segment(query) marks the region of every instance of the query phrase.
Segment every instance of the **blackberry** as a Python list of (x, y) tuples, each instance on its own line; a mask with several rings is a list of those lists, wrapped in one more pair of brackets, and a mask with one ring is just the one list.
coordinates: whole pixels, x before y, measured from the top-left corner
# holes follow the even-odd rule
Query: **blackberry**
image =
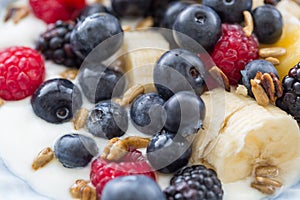
[(165, 189), (164, 192), (168, 200), (178, 200), (176, 199), (185, 200), (200, 200), (198, 199), (204, 200), (208, 199), (213, 200), (221, 200), (223, 196), (223, 191), (221, 183), (217, 176), (216, 171), (209, 169), (202, 165), (194, 165), (192, 166), (185, 167), (176, 172), (170, 181), (170, 186)]
[(73, 21), (67, 21), (65, 22), (60, 20), (52, 24), (49, 24), (45, 32), (41, 34), (36, 44), (36, 49), (41, 52), (44, 56), (46, 60), (51, 60), (57, 64), (66, 65), (64, 66), (79, 68), (83, 60), (76, 55), (73, 51), (70, 42), (70, 36), (75, 24)]
[(290, 70), (288, 74), (284, 78), (282, 82), (283, 90), (283, 94), (281, 98), (277, 99), (276, 104), (279, 107), (285, 111), (293, 116), (298, 123), (300, 123), (300, 62), (292, 68)]

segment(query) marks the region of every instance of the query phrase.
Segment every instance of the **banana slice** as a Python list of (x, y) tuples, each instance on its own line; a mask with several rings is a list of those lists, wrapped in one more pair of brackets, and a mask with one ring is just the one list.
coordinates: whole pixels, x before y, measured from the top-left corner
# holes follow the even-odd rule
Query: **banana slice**
[(283, 111), (272, 105), (264, 107), (260, 106), (251, 98), (236, 94), (232, 92), (226, 92), (221, 89), (216, 89), (201, 95), (206, 105), (207, 111), (203, 129), (197, 135), (193, 143), (193, 151), (191, 163), (203, 163), (211, 166), (216, 170), (220, 179), (225, 183), (233, 182), (244, 179), (252, 174), (255, 167), (259, 165), (272, 165), (276, 166), (280, 169), (287, 162), (300, 157), (300, 134), (297, 122)]

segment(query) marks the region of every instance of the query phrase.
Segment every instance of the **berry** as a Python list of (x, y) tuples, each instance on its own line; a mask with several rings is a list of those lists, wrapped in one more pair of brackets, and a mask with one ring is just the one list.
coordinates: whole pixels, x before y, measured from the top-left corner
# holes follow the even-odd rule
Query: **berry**
[(81, 106), (82, 104), (82, 97), (79, 89), (70, 81), (66, 79), (58, 78), (54, 78), (56, 79), (51, 79), (46, 81), (36, 90), (32, 96), (31, 100), (31, 104), (34, 112), (37, 116), (47, 121), (48, 122), (57, 124), (61, 123), (66, 122), (72, 119), (74, 115)]
[(220, 38), (222, 34), (221, 22), (220, 18), (216, 12), (210, 8), (206, 6), (198, 4), (189, 6), (180, 13), (177, 17), (173, 25), (174, 33), (173, 31), (174, 38), (178, 45), (182, 48), (190, 49), (192, 45), (192, 47), (196, 45), (195, 42), (199, 43), (207, 51), (212, 51), (217, 42)]
[(110, 139), (124, 135), (128, 128), (128, 118), (126, 110), (123, 108), (118, 104), (111, 102), (104, 102), (98, 104), (90, 111), (86, 124), (89, 132), (95, 136)]
[(141, 200), (141, 199), (146, 200), (164, 200), (166, 199), (163, 192), (161, 190), (157, 183), (152, 179), (146, 176), (142, 175), (133, 175), (129, 176), (124, 176), (116, 178), (108, 182), (104, 188), (102, 193), (101, 200)]
[(261, 72), (262, 74), (267, 73), (272, 73), (278, 77), (278, 73), (276, 69), (273, 64), (265, 60), (255, 60), (251, 61), (246, 65), (244, 70), (241, 70), (242, 80), (243, 85), (245, 85), (248, 90), (248, 94), (253, 97), (253, 94), (251, 88), (250, 80), (255, 78), (254, 77), (256, 76), (257, 72)]
[(262, 5), (264, 6), (260, 6), (253, 10), (254, 31), (254, 33), (257, 37), (260, 43), (270, 44), (274, 43), (279, 40), (282, 34), (283, 30), (283, 20), (282, 16), (280, 12), (275, 6), (269, 5)]
[(92, 65), (87, 65), (83, 64), (84, 66), (82, 67), (78, 76), (79, 84), (81, 87), (84, 94), (90, 102), (95, 103), (104, 100), (112, 99), (113, 97), (117, 97), (121, 95), (125, 88), (125, 79), (122, 73), (119, 72), (107, 67), (102, 64)]
[(44, 61), (42, 57), (38, 52), (33, 49), (26, 47), (12, 47), (0, 50), (0, 97), (6, 100), (20, 100), (25, 98), (33, 94), (34, 92), (40, 85), (43, 82), (45, 74)]
[(148, 11), (148, 15), (152, 16), (154, 21), (154, 26), (159, 26), (161, 24), (163, 16), (166, 10), (170, 3), (177, 1), (179, 0), (163, 0), (165, 1), (159, 0), (152, 0), (151, 3), (150, 7)]
[(96, 144), (94, 140), (90, 138), (83, 135), (75, 134), (68, 134), (59, 138), (56, 142), (54, 146), (55, 157), (62, 163), (64, 167), (69, 168), (83, 167), (87, 165), (92, 159), (92, 158), (98, 154), (98, 149)]
[(154, 80), (155, 86), (160, 96), (167, 100), (175, 93), (181, 91), (195, 91), (196, 95), (201, 95), (204, 91), (205, 83), (204, 76), (205, 78), (205, 73), (204, 63), (200, 59), (200, 58), (193, 53), (187, 50), (183, 49), (172, 49), (163, 54), (157, 62), (154, 68)]
[(40, 19), (49, 24), (49, 23), (53, 23), (59, 20), (67, 21), (75, 18), (80, 10), (81, 9), (85, 6), (85, 1), (83, 0), (75, 0), (77, 1), (69, 0), (29, 0), (30, 5), (35, 16)]
[(73, 29), (75, 25), (73, 21), (64, 22), (59, 20), (53, 24), (49, 24), (46, 31), (40, 35), (36, 45), (36, 49), (44, 55), (47, 60), (51, 60), (58, 64), (62, 64), (68, 67), (74, 67), (79, 68), (83, 60), (80, 58), (73, 52), (70, 41), (70, 36)]
[(93, 14), (97, 13), (108, 12), (107, 8), (102, 4), (100, 3), (93, 3), (83, 8), (80, 13), (78, 18), (81, 20), (82, 20), (87, 17)]
[(100, 158), (100, 157), (94, 160), (91, 165), (90, 178), (91, 182), (96, 188), (98, 196), (101, 196), (104, 186), (111, 180), (117, 177), (123, 176), (134, 175), (144, 175), (149, 177), (155, 180), (156, 178), (155, 172), (153, 170), (149, 165), (146, 158), (142, 154), (140, 151), (132, 149), (118, 162), (110, 162), (106, 160)]
[(163, 130), (162, 132), (155, 134), (148, 145), (147, 150), (147, 157), (152, 167), (156, 170), (162, 173), (172, 173), (183, 167), (187, 165), (192, 152), (191, 143), (184, 138), (178, 134), (176, 135), (167, 131)]
[(207, 200), (222, 200), (223, 196), (223, 192), (222, 185), (215, 171), (211, 169), (209, 169), (202, 165), (195, 165), (191, 166), (185, 167), (176, 172), (170, 181), (170, 185), (164, 190), (167, 200), (179, 199), (186, 200), (196, 200), (200, 199)]
[(174, 133), (178, 133), (184, 136), (190, 135), (192, 134), (196, 134), (202, 126), (205, 115), (205, 105), (203, 101), (199, 96), (192, 92), (186, 91), (181, 91), (172, 96), (164, 105), (164, 109), (166, 113), (166, 120), (164, 128)]
[(283, 96), (276, 101), (276, 105), (287, 112), (288, 113), (292, 115), (299, 124), (300, 122), (300, 61), (299, 63), (289, 70), (289, 74), (285, 76), (282, 82), (283, 90)]
[(130, 110), (130, 116), (134, 126), (140, 131), (144, 133), (153, 135), (153, 134), (158, 132), (159, 131), (163, 128), (164, 120), (163, 113), (164, 115), (163, 109), (163, 105), (165, 102), (158, 94), (154, 93), (147, 93), (136, 98), (132, 104)]
[(145, 16), (149, 9), (150, 8), (151, 0), (111, 0), (111, 5), (113, 10), (117, 15), (118, 16), (122, 17), (123, 16)]
[(250, 0), (204, 0), (201, 2), (205, 5), (210, 7), (216, 11), (220, 17), (222, 21), (222, 22), (229, 23), (239, 23), (243, 21), (243, 11), (248, 10), (246, 11), (251, 11), (252, 5), (252, 1)]
[[(120, 47), (122, 43), (123, 39), (123, 32), (122, 28), (118, 19), (112, 15), (107, 13), (97, 13), (87, 17), (82, 21), (78, 22), (71, 34), (71, 45), (76, 54), (80, 57), (85, 58), (95, 47), (96, 49), (95, 53), (92, 57), (97, 58), (98, 61), (102, 61), (113, 55)], [(103, 43), (100, 45), (98, 44)]]
[(229, 79), (231, 85), (236, 85), (240, 81), (241, 77), (240, 71), (244, 69), (247, 63), (253, 60), (258, 59), (258, 46), (259, 44), (254, 34), (249, 37), (244, 33), (243, 28), (239, 25), (222, 24), (223, 35), (216, 45), (212, 55), (213, 60), (218, 67), (226, 74)]

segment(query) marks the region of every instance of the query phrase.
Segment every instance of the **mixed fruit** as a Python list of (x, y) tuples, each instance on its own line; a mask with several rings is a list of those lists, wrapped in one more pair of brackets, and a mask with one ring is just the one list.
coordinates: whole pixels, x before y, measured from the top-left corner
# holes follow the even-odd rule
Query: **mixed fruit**
[[(249, 96), (256, 98), (252, 91), (251, 81), (260, 73), (266, 77), (271, 77), (274, 82), (274, 91), (265, 91), (272, 103), (283, 109), (300, 123), (300, 64), (293, 66), (284, 66), (290, 70), (279, 85), (280, 75), (272, 62), (260, 59), (259, 46), (265, 44), (279, 44), (284, 31), (282, 15), (274, 5), (275, 1), (265, 1), (266, 4), (252, 10), (252, 0), (231, 1), (205, 0), (201, 3), (169, 0), (165, 1), (149, 0), (145, 1), (111, 0), (111, 8), (99, 3), (88, 4), (83, 0), (29, 0), (34, 15), (48, 24), (47, 30), (36, 39), (36, 50), (26, 47), (9, 47), (0, 51), (0, 97), (10, 102), (30, 97), (33, 111), (37, 116), (50, 123), (59, 124), (72, 120), (83, 105), (83, 94), (94, 107), (90, 109), (85, 123), (87, 130), (92, 136), (112, 140), (127, 133), (129, 119), (138, 130), (152, 138), (146, 146), (146, 157), (133, 143), (126, 146), (124, 155), (117, 159), (112, 160), (99, 156), (99, 150), (93, 138), (75, 134), (67, 134), (57, 140), (54, 147), (55, 157), (67, 168), (85, 167), (91, 162), (90, 178), (92, 185), (96, 188), (97, 196), (103, 200), (124, 199), (223, 199), (222, 185), (215, 171), (201, 165), (187, 166), (192, 150), (189, 137), (201, 130), (206, 110), (204, 103), (200, 96), (209, 88), (207, 80), (211, 78), (210, 69), (201, 58), (201, 52), (194, 52), (188, 47), (191, 38), (205, 49), (232, 86), (242, 84), (247, 88)], [(119, 19), (123, 17), (145, 17), (151, 15), (154, 25), (175, 30), (166, 39), (176, 47), (164, 53), (155, 64), (153, 78), (156, 92), (137, 95), (130, 106), (119, 105), (115, 98), (122, 97), (126, 88), (122, 70), (118, 70), (112, 66), (106, 66), (102, 63), (121, 48), (124, 38), (124, 32)], [(98, 50), (98, 62), (86, 66), (78, 75), (78, 86), (63, 77), (44, 81), (45, 71), (43, 58), (67, 67), (78, 69), (90, 53), (104, 40), (105, 44)], [(157, 172), (168, 174), (175, 173), (168, 187), (163, 191), (157, 186)], [(247, 24), (243, 12), (251, 13), (253, 21), (253, 32), (248, 35), (243, 29)]]

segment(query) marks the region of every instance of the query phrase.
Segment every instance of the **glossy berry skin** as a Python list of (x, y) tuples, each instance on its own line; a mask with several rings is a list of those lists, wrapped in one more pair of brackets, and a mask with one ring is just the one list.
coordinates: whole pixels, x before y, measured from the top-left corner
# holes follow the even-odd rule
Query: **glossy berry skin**
[(165, 100), (155, 93), (147, 93), (136, 98), (133, 102), (130, 109), (130, 116), (134, 126), (140, 131), (144, 133), (153, 135), (154, 134), (158, 132), (163, 128), (164, 120), (164, 113), (163, 106), (165, 102)]
[(151, 3), (149, 10), (147, 14), (153, 17), (154, 22), (154, 26), (160, 26), (160, 25), (162, 21), (163, 16), (168, 6), (173, 2), (179, 1), (177, 0), (167, 0), (161, 1), (163, 0), (152, 0)]
[(77, 134), (68, 134), (59, 138), (56, 142), (54, 146), (55, 157), (61, 162), (64, 167), (69, 168), (85, 167), (92, 159), (92, 158), (98, 154), (98, 149), (97, 145), (94, 140), (86, 136)]
[(162, 173), (172, 173), (187, 165), (192, 152), (191, 143), (189, 142), (183, 137), (179, 134), (170, 133), (170, 132), (163, 130), (162, 132), (155, 134), (148, 145), (147, 150), (147, 157), (152, 167), (156, 170)]
[(188, 91), (181, 91), (172, 96), (164, 105), (164, 109), (166, 113), (166, 121), (164, 127), (166, 129), (173, 133), (177, 133), (183, 136), (187, 136), (192, 134), (196, 134), (200, 128), (202, 128), (203, 121), (205, 117), (206, 108), (204, 102), (199, 96), (192, 92)]
[(271, 63), (265, 60), (253, 60), (246, 65), (244, 70), (241, 70), (242, 80), (243, 85), (245, 85), (248, 90), (248, 94), (253, 97), (253, 94), (251, 88), (250, 80), (255, 78), (257, 72), (262, 72), (262, 74), (267, 73), (272, 73), (278, 77), (278, 73), (274, 65)]
[(78, 18), (81, 20), (82, 20), (87, 17), (93, 14), (97, 13), (108, 12), (107, 8), (102, 4), (100, 3), (92, 3), (92, 4), (85, 6), (81, 11)]
[(46, 81), (36, 90), (32, 96), (31, 100), (31, 104), (34, 112), (37, 116), (48, 122), (57, 124), (61, 123), (66, 122), (72, 119), (74, 115), (81, 106), (82, 104), (82, 97), (80, 92), (78, 88), (69, 80), (60, 78), (52, 79)]
[(118, 104), (111, 102), (104, 102), (98, 104), (90, 111), (86, 124), (89, 132), (95, 136), (110, 139), (124, 135), (128, 128), (128, 118), (126, 110), (123, 108)]
[(0, 98), (7, 100), (20, 100), (25, 98), (33, 94), (36, 89), (40, 86), (44, 79), (45, 73), (44, 61), (42, 57), (38, 52), (33, 49), (26, 47), (19, 47), (11, 47), (0, 50)]
[(231, 85), (236, 85), (240, 81), (241, 77), (240, 71), (244, 69), (246, 64), (253, 60), (259, 59), (258, 52), (259, 44), (257, 38), (252, 34), (249, 38), (245, 33), (240, 25), (234, 24), (222, 24), (223, 35), (216, 45), (214, 50), (212, 54), (211, 53), (212, 58), (215, 63), (227, 76)]
[(114, 97), (120, 96), (123, 92), (125, 88), (126, 82), (123, 74), (111, 68), (109, 68), (101, 64), (95, 65), (84, 65), (84, 64), (80, 71), (78, 76), (79, 84), (84, 94), (91, 103), (98, 103), (99, 101), (111, 99)]
[(203, 0), (202, 3), (203, 4), (210, 7), (216, 11), (220, 17), (223, 23), (239, 23), (243, 21), (243, 11), (248, 10), (246, 11), (251, 11), (252, 5), (252, 1), (250, 0)]
[(141, 200), (141, 199), (146, 200), (164, 200), (166, 199), (163, 192), (161, 190), (157, 183), (152, 179), (146, 176), (142, 175), (133, 175), (129, 176), (126, 176), (118, 177), (114, 179), (107, 183), (103, 190), (102, 197), (101, 195), (101, 200)]
[(122, 17), (127, 16), (145, 16), (149, 9), (150, 8), (151, 0), (111, 0), (111, 3), (112, 9), (117, 15), (118, 16)]
[(198, 4), (188, 6), (188, 7), (181, 12), (177, 17), (173, 25), (174, 30), (173, 35), (176, 42), (181, 48), (185, 48), (189, 49), (189, 46), (192, 46), (195, 41), (199, 43), (207, 51), (212, 51), (215, 45), (220, 38), (222, 34), (221, 22), (220, 18), (216, 12), (212, 9), (210, 7)]
[[(82, 21), (78, 22), (71, 34), (71, 44), (74, 51), (79, 57), (84, 58), (96, 47), (96, 53), (92, 56), (98, 59), (98, 61), (102, 61), (113, 55), (120, 47), (122, 43), (123, 39), (123, 31), (121, 27), (120, 23), (118, 19), (112, 15), (107, 13), (97, 13), (87, 17)], [(107, 41), (104, 43), (101, 42)], [(100, 45), (98, 44), (103, 43)]]
[(100, 157), (94, 160), (91, 165), (90, 178), (91, 182), (96, 188), (97, 194), (100, 200), (100, 198), (103, 190), (106, 184), (111, 180), (117, 177), (123, 176), (136, 175), (144, 175), (151, 178), (151, 179), (156, 180), (156, 176), (155, 172), (148, 163), (147, 159), (145, 158), (139, 150), (130, 149), (128, 153), (120, 160), (117, 162), (111, 162)]
[(260, 6), (253, 10), (254, 32), (254, 33), (257, 37), (260, 43), (269, 44), (275, 43), (275, 42), (279, 40), (282, 34), (283, 30), (283, 20), (282, 16), (280, 12), (275, 6), (269, 5), (262, 5), (264, 6)]
[(203, 93), (205, 85), (205, 72), (206, 74), (204, 63), (200, 59), (200, 58), (193, 53), (187, 50), (183, 49), (172, 49), (163, 54), (157, 62), (154, 68), (154, 73), (153, 75), (155, 86), (160, 96), (167, 100), (175, 93), (181, 91), (195, 91), (196, 94), (200, 95)]

